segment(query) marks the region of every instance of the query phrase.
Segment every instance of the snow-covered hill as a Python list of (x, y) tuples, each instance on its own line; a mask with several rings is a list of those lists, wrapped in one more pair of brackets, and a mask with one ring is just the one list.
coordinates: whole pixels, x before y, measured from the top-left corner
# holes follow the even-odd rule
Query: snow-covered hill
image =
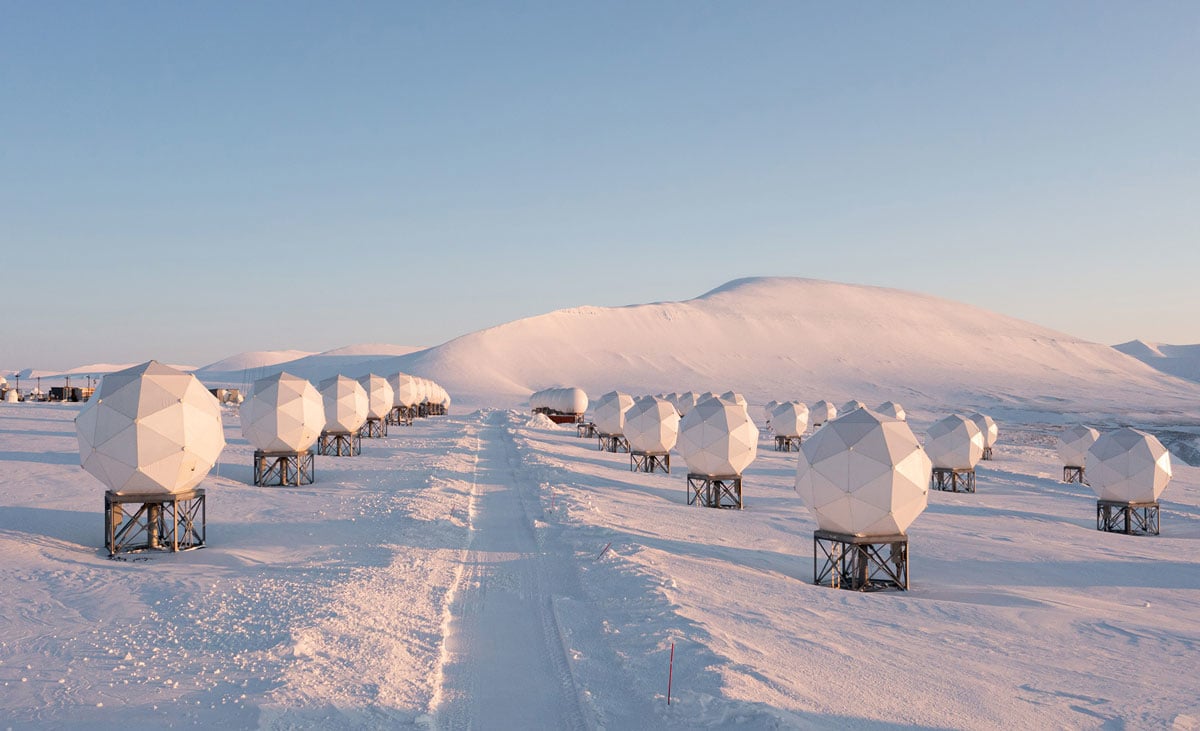
[(692, 300), (617, 307), (580, 307), (515, 321), (458, 338), (440, 346), (396, 359), (396, 367), (436, 379), (466, 403), (509, 405), (521, 403), (531, 390), (557, 384), (578, 385), (594, 395), (615, 387), (637, 392), (737, 389), (759, 403), (775, 398), (882, 401), (888, 399), (923, 408), (984, 408), (1050, 414), (1098, 412), (1167, 420), (1200, 410), (1200, 387), (1163, 374), (1110, 347), (957, 302), (898, 290), (793, 278), (738, 279)]
[[(363, 375), (370, 372), (388, 373), (397, 371), (394, 361), (399, 356), (418, 351), (422, 347), (387, 344), (361, 344), (342, 347), (320, 353), (308, 353), (301, 351), (279, 351), (259, 353), (246, 353), (228, 358), (195, 371), (196, 376), (208, 386), (249, 386), (254, 380), (283, 370), (316, 382), (326, 377), (340, 373), (353, 376)], [(296, 353), (295, 358), (282, 358), (285, 353)]]
[(1200, 382), (1200, 344), (1192, 345), (1171, 345), (1134, 340), (1113, 347), (1117, 350), (1133, 357), (1160, 371), (1177, 377)]

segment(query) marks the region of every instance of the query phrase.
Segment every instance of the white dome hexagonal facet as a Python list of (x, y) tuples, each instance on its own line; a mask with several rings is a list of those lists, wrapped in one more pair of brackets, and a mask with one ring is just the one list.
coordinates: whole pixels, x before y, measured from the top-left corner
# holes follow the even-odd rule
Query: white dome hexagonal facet
[(876, 412), (885, 416), (903, 421), (905, 421), (907, 416), (906, 412), (900, 404), (892, 401), (886, 401), (877, 408)]
[(795, 489), (808, 508), (813, 512), (821, 529), (847, 534), (865, 536), (902, 534), (926, 507), (932, 464), (906, 422), (865, 409), (856, 410), (830, 422), (804, 442), (797, 470)]
[(1152, 502), (1158, 499), (1172, 478), (1170, 454), (1157, 438), (1139, 430), (1126, 427), (1102, 434), (1090, 448), (1086, 460), (1087, 479), (1091, 487), (1100, 500), (1124, 502)]
[(318, 388), (323, 400), (325, 415), (324, 431), (332, 433), (352, 433), (357, 431), (365, 424), (368, 414), (368, 396), (366, 391), (358, 381), (343, 375), (339, 375), (321, 381)]
[(998, 438), (998, 426), (993, 418), (980, 412), (976, 412), (971, 414), (967, 417), (979, 428), (984, 438), (984, 444), (985, 448), (989, 448), (994, 447)]
[(316, 441), (325, 424), (323, 399), (316, 388), (306, 379), (283, 372), (254, 381), (252, 395), (242, 403), (239, 411), (243, 436), (257, 449), (266, 452), (302, 452), (308, 450)]
[(825, 400), (820, 400), (813, 405), (810, 410), (810, 418), (811, 422), (815, 427), (833, 420), (837, 417), (838, 411), (836, 407), (831, 403)]
[(775, 434), (782, 437), (799, 437), (807, 431), (809, 420), (809, 408), (804, 404), (797, 401), (788, 401), (775, 404), (770, 416), (771, 426)]
[(1088, 451), (1100, 436), (1100, 432), (1093, 428), (1082, 425), (1078, 425), (1065, 430), (1059, 437), (1057, 443), (1058, 454), (1064, 465), (1071, 467), (1085, 467)]
[(626, 414), (624, 424), (624, 434), (634, 452), (660, 453), (667, 452), (675, 447), (678, 438), (680, 418), (674, 407), (667, 400), (649, 396), (634, 399), (634, 404)]
[(984, 446), (983, 434), (973, 421), (959, 414), (952, 414), (932, 425), (928, 431), (925, 449), (935, 468), (962, 470), (974, 469), (982, 457)]
[(630, 395), (616, 391), (612, 391), (603, 395), (596, 401), (593, 411), (593, 420), (598, 431), (604, 434), (615, 435), (623, 435), (625, 415), (633, 405), (633, 399)]
[(367, 418), (384, 420), (394, 405), (394, 390), (386, 378), (374, 374), (370, 374), (357, 379), (366, 391), (368, 399)]
[(682, 416), (686, 416), (689, 411), (695, 407), (699, 400), (699, 396), (696, 392), (688, 391), (679, 394), (675, 404), (677, 412)]
[(681, 421), (678, 441), (676, 447), (684, 458), (690, 472), (710, 476), (740, 475), (755, 459), (759, 434), (758, 430), (744, 408), (735, 403), (716, 398), (707, 398), (698, 403)]
[(118, 494), (168, 494), (188, 491), (198, 485), (213, 467), (225, 445), (220, 406), (217, 400), (194, 376), (153, 361), (108, 374), (76, 418), (81, 466)]

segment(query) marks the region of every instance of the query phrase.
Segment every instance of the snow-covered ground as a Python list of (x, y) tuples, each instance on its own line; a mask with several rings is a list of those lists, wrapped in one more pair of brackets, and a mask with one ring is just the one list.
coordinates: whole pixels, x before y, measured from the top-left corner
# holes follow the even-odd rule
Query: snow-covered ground
[[(911, 530), (912, 591), (862, 594), (812, 586), (812, 518), (791, 489), (797, 455), (772, 452), (764, 433), (759, 459), (745, 474), (746, 510), (739, 512), (686, 507), (681, 461), (670, 476), (630, 473), (627, 456), (597, 452), (595, 443), (510, 410), (488, 410), (424, 420), (365, 443), (361, 458), (317, 457), (317, 484), (299, 488), (250, 487), (250, 446), (240, 438), (236, 412), (226, 412), (228, 446), (208, 488), (208, 547), (193, 552), (109, 560), (102, 549), (102, 487), (79, 468), (70, 405), (0, 403), (0, 586), (0, 718), (5, 728), (142, 728), (175, 726), (247, 728), (872, 728), (896, 724), (941, 728), (1195, 728), (1200, 718), (1200, 469), (1179, 465), (1164, 498), (1161, 537), (1134, 537), (1096, 532), (1094, 498), (1084, 486), (1062, 484), (1052, 445), (1056, 424), (1005, 422), (995, 460), (982, 465), (975, 495), (936, 493)], [(672, 705), (666, 705), (668, 658), (675, 643)]]

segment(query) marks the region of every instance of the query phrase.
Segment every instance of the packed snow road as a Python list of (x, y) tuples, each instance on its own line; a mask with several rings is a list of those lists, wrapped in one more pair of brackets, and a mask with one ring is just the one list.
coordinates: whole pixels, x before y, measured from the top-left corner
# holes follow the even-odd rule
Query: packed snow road
[(565, 653), (550, 594), (564, 584), (555, 580), (570, 569), (543, 552), (538, 543), (523, 492), (537, 487), (524, 484), (516, 470), (518, 459), (504, 412), (492, 412), (479, 436), (478, 459), (470, 511), (471, 541), (452, 606), (445, 641), (446, 664), (443, 669), (443, 705), (437, 714), (438, 726), (447, 729), (495, 728), (516, 729), (548, 728), (577, 730), (587, 727)]

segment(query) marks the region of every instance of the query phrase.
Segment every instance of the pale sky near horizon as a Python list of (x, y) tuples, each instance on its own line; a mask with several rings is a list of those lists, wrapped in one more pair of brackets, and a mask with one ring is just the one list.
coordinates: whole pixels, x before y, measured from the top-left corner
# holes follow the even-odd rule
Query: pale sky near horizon
[(0, 368), (57, 368), (97, 362), (161, 361), (201, 365), (243, 350), (322, 350), (352, 343), (436, 344), (467, 332), (563, 307), (687, 299), (740, 276), (793, 275), (934, 293), (1108, 344), (1134, 339), (1200, 344), (1200, 2), (868, 3), (521, 2), (517, 3), (24, 3), (0, 0)]

